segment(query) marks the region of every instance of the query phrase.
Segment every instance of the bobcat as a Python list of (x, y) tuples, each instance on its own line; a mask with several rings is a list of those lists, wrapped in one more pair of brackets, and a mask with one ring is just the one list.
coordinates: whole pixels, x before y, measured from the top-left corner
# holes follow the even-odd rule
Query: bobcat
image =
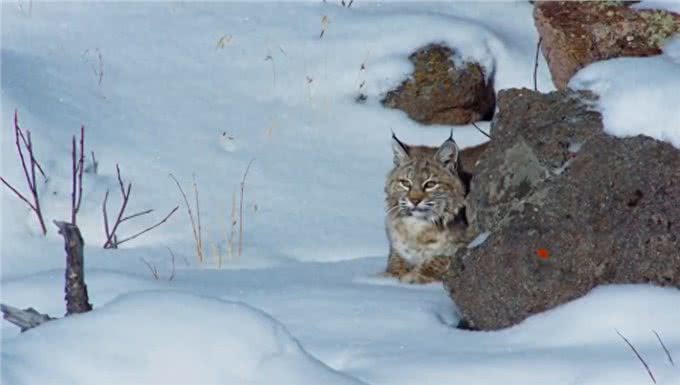
[(427, 283), (441, 280), (448, 267), (450, 259), (459, 247), (467, 243), (469, 237), (464, 212), (464, 206), (467, 187), (458, 166), (459, 149), (451, 136), (440, 147), (414, 146), (405, 145), (393, 134), (392, 145), (394, 156), (394, 167), (387, 176), (385, 190), (387, 197), (386, 229), (390, 244), (390, 251), (385, 275), (398, 277), (400, 281), (408, 283)]

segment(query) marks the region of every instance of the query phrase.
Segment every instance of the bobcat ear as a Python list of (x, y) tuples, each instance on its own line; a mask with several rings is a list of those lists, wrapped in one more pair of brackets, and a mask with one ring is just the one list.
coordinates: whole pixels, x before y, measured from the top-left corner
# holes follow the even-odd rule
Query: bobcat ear
[(402, 162), (409, 157), (409, 147), (405, 144), (399, 140), (393, 132), (392, 135), (392, 146), (394, 157), (394, 165), (398, 165)]
[(457, 167), (459, 153), (459, 149), (457, 145), (451, 136), (440, 146), (435, 154), (435, 159), (441, 162), (448, 168), (455, 171)]

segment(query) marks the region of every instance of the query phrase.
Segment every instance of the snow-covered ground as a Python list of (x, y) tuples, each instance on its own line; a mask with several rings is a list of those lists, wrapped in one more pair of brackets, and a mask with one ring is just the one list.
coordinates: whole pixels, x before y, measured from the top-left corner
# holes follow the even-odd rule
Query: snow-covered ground
[[(638, 286), (604, 287), (577, 301), (532, 318), (511, 329), (490, 333), (457, 331), (454, 305), (440, 285), (409, 286), (376, 276), (384, 267), (387, 246), (383, 228), (383, 179), (391, 164), (390, 129), (408, 142), (438, 144), (448, 136), (449, 127), (422, 127), (398, 111), (381, 108), (379, 98), (411, 72), (407, 54), (428, 42), (443, 41), (458, 49), (460, 57), (477, 60), (495, 71), (495, 88), (531, 87), (536, 34), (529, 3), (356, 2), (348, 9), (336, 1), (257, 3), (90, 3), (2, 2), (2, 118), (0, 141), (2, 176), (24, 189), (22, 172), (15, 154), (11, 123), (16, 108), (21, 126), (31, 130), (37, 154), (50, 180), (40, 187), (46, 220), (70, 218), (70, 139), (84, 123), (86, 150), (96, 152), (98, 174), (85, 174), (83, 203), (78, 220), (86, 243), (86, 279), (95, 311), (48, 324), (22, 335), (5, 321), (2, 325), (1, 383), (11, 385), (120, 383), (137, 384), (417, 384), (428, 383), (499, 384), (643, 384), (650, 379), (615, 330), (627, 336), (645, 357), (660, 384), (680, 384), (680, 372), (669, 364), (652, 331), (657, 330), (672, 353), (680, 354), (680, 295), (675, 290)], [(1, 196), (1, 302), (58, 315), (63, 314), (63, 241), (51, 224), (46, 239), (40, 235), (34, 218), (22, 203), (4, 189)], [(121, 237), (142, 230), (178, 204), (181, 208), (166, 224), (116, 250), (105, 250), (101, 206), (105, 191), (110, 188), (109, 216), (113, 216), (120, 202), (115, 170), (116, 163), (133, 188), (128, 214), (154, 207), (154, 214), (123, 224)], [(604, 81), (625, 71), (634, 77), (641, 67), (613, 62), (588, 67), (578, 75), (584, 84), (605, 84), (613, 92), (601, 100), (606, 122), (618, 122), (608, 104), (620, 89), (644, 95), (644, 89), (673, 79), (657, 76), (635, 88)], [(179, 179), (193, 201), (192, 174), (198, 184), (206, 261), (197, 262), (190, 222), (170, 173)], [(245, 186), (242, 256), (228, 254), (232, 199), (250, 160), (254, 159)], [(678, 145), (669, 122), (655, 115), (645, 129)], [(472, 127), (454, 127), (454, 138), (464, 148), (485, 139)], [(679, 70), (674, 49), (658, 59), (671, 75)], [(543, 62), (537, 76), (541, 91), (552, 90), (549, 74)], [(659, 87), (660, 99), (677, 97), (671, 86)], [(145, 262), (157, 267), (161, 279), (154, 280)], [(354, 101), (361, 92), (369, 98), (361, 105)]]

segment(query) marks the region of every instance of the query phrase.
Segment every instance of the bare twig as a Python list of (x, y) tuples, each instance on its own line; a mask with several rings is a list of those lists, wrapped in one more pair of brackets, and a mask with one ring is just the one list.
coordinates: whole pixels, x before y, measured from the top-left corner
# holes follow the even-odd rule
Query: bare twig
[(89, 167), (84, 171), (88, 172), (91, 171), (92, 173), (96, 175), (98, 172), (98, 163), (96, 159), (94, 151), (91, 151), (91, 156), (92, 164), (91, 168)]
[(234, 238), (236, 230), (236, 224), (238, 223), (237, 219), (236, 202), (236, 193), (237, 192), (233, 191), (232, 196), (232, 203), (230, 221), (231, 221), (230, 226), (230, 233), (228, 239), (228, 243), (229, 257), (233, 259), (234, 253)]
[(99, 49), (97, 47), (97, 50), (96, 48), (98, 60), (99, 68), (98, 73), (96, 70), (95, 72), (98, 76), (98, 86), (102, 87), (101, 86), (104, 74), (104, 67), (103, 58), (101, 53)]
[(153, 209), (144, 210), (128, 216), (124, 216), (130, 197), (132, 184), (129, 182), (126, 188), (122, 179), (119, 166), (116, 165), (119, 186), (122, 197), (122, 202), (113, 227), (109, 229), (107, 210), (107, 203), (109, 191), (106, 191), (102, 207), (106, 240), (103, 246), (105, 248), (116, 248), (123, 243), (134, 239), (154, 229), (164, 223), (178, 210), (179, 206), (170, 211), (164, 218), (155, 224), (150, 226), (145, 229), (123, 239), (119, 240), (117, 235), (117, 231), (120, 225), (128, 220), (148, 214), (154, 211)]
[(663, 349), (668, 359), (672, 366), (675, 366), (674, 363), (673, 359), (669, 351), (658, 333), (654, 330), (652, 330), (661, 346)]
[(243, 203), (245, 186), (245, 182), (250, 168), (255, 159), (251, 159), (247, 166), (242, 179), (240, 186), (240, 192), (239, 215), (239, 235), (238, 256), (240, 257), (242, 254), (243, 232)]
[(177, 206), (167, 214), (162, 220), (151, 226), (150, 226), (143, 230), (133, 235), (120, 240), (116, 242), (118, 246), (119, 245), (123, 243), (136, 238), (145, 233), (154, 229), (164, 223), (178, 210), (179, 206)]
[(121, 219), (121, 223), (134, 218), (152, 213), (155, 210), (151, 209), (148, 209), (131, 215), (129, 215)]
[(80, 152), (77, 158), (76, 145), (76, 139), (75, 134), (72, 139), (72, 191), (71, 195), (72, 199), (71, 214), (71, 223), (75, 225), (76, 224), (77, 214), (79, 211), (82, 199), (82, 180), (84, 169), (84, 126), (81, 124), (80, 137)]
[(177, 186), (182, 196), (191, 222), (192, 230), (195, 242), (197, 258), (200, 264), (203, 262), (203, 258), (202, 237), (200, 233), (200, 228), (196, 224), (191, 206), (187, 197), (184, 191), (176, 177), (172, 174), (168, 175), (173, 179)]
[(641, 356), (636, 349), (630, 342), (627, 338), (622, 335), (617, 329), (615, 329), (616, 333), (622, 338), (635, 354), (640, 362), (642, 363), (646, 370), (653, 383), (657, 384), (656, 383), (656, 381), (648, 365)]
[(491, 136), (487, 133), (484, 131), (473, 122), (470, 123), (478, 130), (478, 131), (484, 135), (489, 138), (491, 138)]
[(322, 39), (329, 25), (330, 21), (327, 15), (324, 15), (321, 20), (322, 28), (320, 35), (319, 34), (319, 39)]
[(199, 200), (199, 191), (197, 185), (196, 178), (195, 174), (192, 174), (193, 185), (195, 198), (196, 212), (197, 227), (198, 235), (198, 240), (199, 244), (198, 247), (203, 251), (203, 242), (202, 233), (201, 218)]
[(148, 261), (147, 262), (144, 258), (140, 257), (140, 260), (147, 266), (150, 271), (152, 275), (155, 280), (159, 280), (159, 276), (158, 271), (155, 265), (151, 265)]
[(168, 281), (170, 281), (174, 280), (176, 272), (176, 266), (175, 261), (176, 259), (175, 255), (172, 250), (168, 247), (167, 249), (171, 255), (171, 272), (169, 278), (168, 276)]
[[(36, 168), (45, 177), (44, 172), (35, 157), (30, 133), (27, 129), (25, 136), (18, 123), (18, 111), (15, 109), (14, 120), (15, 143), (17, 151), (22, 167), (27, 185), (31, 195), (31, 202), (26, 196), (22, 194), (4, 178), (0, 176), (0, 181), (23, 201), (27, 204), (30, 209), (34, 212), (41, 228), (43, 235), (47, 235), (47, 230), (44, 221), (40, 203), (36, 180)], [(27, 165), (22, 147), (22, 143), (29, 156), (29, 165)]]
[[(114, 237), (123, 217), (124, 212), (128, 204), (131, 191), (132, 184), (129, 182), (127, 188), (125, 188), (120, 172), (119, 164), (116, 164), (117, 175), (122, 197), (122, 203), (118, 213), (117, 218), (110, 232), (107, 232), (106, 237), (107, 237), (106, 241), (103, 246), (103, 248), (117, 248), (117, 242), (115, 242)], [(105, 226), (105, 230), (108, 228), (106, 210), (106, 199), (108, 196), (108, 190), (107, 190), (103, 206), (104, 214)]]
[(536, 47), (535, 58), (534, 68), (533, 75), (534, 90), (538, 92), (537, 85), (537, 75), (538, 65), (539, 53), (542, 41), (542, 37), (539, 37), (539, 39)]

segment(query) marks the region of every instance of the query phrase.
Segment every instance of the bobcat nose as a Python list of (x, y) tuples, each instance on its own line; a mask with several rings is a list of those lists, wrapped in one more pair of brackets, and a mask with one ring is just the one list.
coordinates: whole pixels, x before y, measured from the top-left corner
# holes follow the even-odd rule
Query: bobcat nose
[(416, 206), (423, 200), (424, 196), (424, 194), (423, 193), (415, 192), (410, 194), (409, 195), (409, 201), (415, 206)]

